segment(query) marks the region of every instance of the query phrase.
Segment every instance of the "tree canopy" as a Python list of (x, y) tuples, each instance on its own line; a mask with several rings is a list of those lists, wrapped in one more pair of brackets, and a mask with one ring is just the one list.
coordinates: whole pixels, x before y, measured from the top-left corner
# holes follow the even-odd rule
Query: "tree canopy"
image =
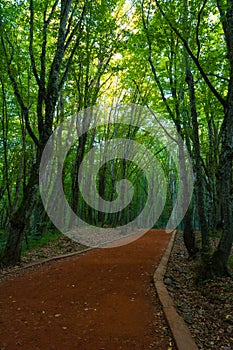
[[(98, 147), (100, 154), (105, 151), (104, 145), (108, 139), (125, 138), (138, 142), (151, 151), (161, 164), (167, 183), (166, 199), (162, 213), (154, 227), (165, 228), (173, 209), (180, 185), (185, 193), (189, 192), (187, 163), (181, 159), (186, 146), (192, 161), (194, 177), (194, 193), (180, 227), (184, 232), (184, 241), (191, 257), (200, 256), (202, 264), (202, 278), (228, 275), (228, 261), (233, 241), (232, 192), (233, 124), (233, 2), (224, 0), (211, 1), (107, 0), (94, 1), (50, 0), (2, 0), (0, 7), (0, 90), (0, 158), (0, 220), (1, 236), (7, 237), (1, 249), (1, 262), (4, 266), (19, 263), (25, 234), (30, 239), (54, 227), (44, 209), (39, 190), (39, 168), (44, 147), (56, 128), (73, 115), (88, 108), (105, 105), (136, 104), (149, 109), (172, 125), (179, 134), (183, 143), (179, 145), (180, 173), (176, 168), (168, 149), (161, 139), (155, 138), (142, 128), (112, 122), (107, 125), (99, 126), (81, 134), (76, 143), (70, 147), (62, 170), (64, 191), (72, 211), (93, 226), (118, 227), (133, 220), (143, 210), (150, 187), (142, 170), (130, 160), (115, 159), (108, 162), (100, 168), (96, 183), (100, 196), (107, 201), (114, 201), (117, 197), (116, 182), (126, 178), (134, 187), (134, 195), (131, 203), (120, 212), (108, 213), (91, 208), (82, 197), (79, 184), (79, 169), (85, 157), (93, 147)], [(201, 230), (202, 242), (200, 253), (196, 245), (194, 230)], [(217, 232), (219, 236), (219, 246), (213, 251), (211, 243), (212, 236)], [(91, 125), (91, 120), (83, 113), (80, 125)], [(150, 128), (154, 128), (152, 113)], [(187, 204), (184, 198), (181, 206)], [(158, 199), (158, 191), (153, 196)]]

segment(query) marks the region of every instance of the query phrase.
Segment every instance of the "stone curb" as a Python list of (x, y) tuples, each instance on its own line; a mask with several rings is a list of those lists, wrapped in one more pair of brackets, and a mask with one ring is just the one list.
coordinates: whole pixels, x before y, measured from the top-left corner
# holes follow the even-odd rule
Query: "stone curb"
[(31, 268), (37, 267), (51, 263), (59, 260), (75, 256), (78, 256), (96, 248), (86, 248), (79, 251), (76, 251), (74, 252), (61, 255), (55, 256), (51, 258), (44, 259), (40, 261), (32, 263), (22, 266), (16, 267), (12, 269), (11, 269), (5, 273), (4, 272), (3, 278), (11, 275), (16, 273), (20, 273), (22, 271), (27, 270)]
[(76, 251), (71, 253), (67, 253), (62, 255), (55, 256), (51, 258), (45, 259), (38, 262), (33, 263), (23, 266), (22, 269), (25, 269), (39, 265), (43, 265), (51, 262), (56, 261), (67, 258), (80, 255), (96, 248), (86, 248), (79, 251)]
[(168, 292), (168, 291), (163, 281), (164, 274), (165, 274), (168, 262), (174, 242), (176, 231), (174, 231), (171, 238), (169, 243), (159, 265), (154, 274), (153, 277), (154, 284), (160, 301), (162, 305), (164, 313), (178, 350), (198, 350), (196, 343), (195, 343), (189, 330), (181, 316), (177, 312), (175, 308), (174, 303)]

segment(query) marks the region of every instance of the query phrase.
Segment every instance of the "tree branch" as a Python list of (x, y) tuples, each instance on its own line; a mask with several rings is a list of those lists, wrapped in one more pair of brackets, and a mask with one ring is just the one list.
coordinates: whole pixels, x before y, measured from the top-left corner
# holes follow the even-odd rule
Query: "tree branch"
[[(145, 20), (143, 4), (142, 2), (142, 18), (143, 26), (147, 39), (149, 50), (148, 60), (153, 74), (154, 79), (158, 87), (163, 101), (166, 107), (167, 111), (172, 119), (175, 120), (175, 116), (168, 103), (165, 95), (160, 81), (157, 74), (155, 67), (153, 63), (152, 54), (152, 45), (148, 29), (147, 23)], [(147, 21), (148, 21), (148, 15), (147, 17)]]
[[(76, 26), (75, 27), (75, 33), (74, 30), (73, 30), (65, 45), (64, 51), (66, 50), (72, 40), (73, 37), (78, 28), (79, 28), (79, 33), (76, 39), (76, 41), (71, 51), (70, 55), (66, 64), (66, 67), (62, 77), (59, 84), (59, 91), (61, 90), (64, 85), (65, 81), (66, 81), (69, 70), (72, 63), (73, 58), (78, 46), (79, 46), (82, 34), (81, 28), (82, 22), (83, 22), (86, 10), (86, 2), (83, 7), (81, 16)], [(72, 39), (71, 37), (72, 34)]]
[(37, 82), (38, 86), (40, 86), (40, 79), (37, 70), (34, 55), (33, 50), (34, 34), (33, 36), (34, 28), (34, 4), (33, 0), (30, 0), (30, 39), (29, 50), (32, 67), (32, 70), (35, 78)]
[(183, 44), (189, 55), (192, 59), (200, 73), (202, 77), (211, 91), (217, 99), (222, 105), (225, 109), (226, 104), (226, 100), (222, 97), (212, 84), (209, 79), (207, 75), (201, 65), (198, 58), (195, 55), (191, 49), (187, 41), (181, 34), (179, 31), (172, 23), (161, 7), (159, 0), (155, 0), (159, 10), (169, 25), (171, 27)]
[(25, 119), (25, 122), (27, 130), (30, 136), (36, 145), (39, 146), (39, 142), (31, 127), (29, 120), (29, 108), (24, 104), (23, 99), (20, 93), (17, 82), (12, 71), (11, 66), (11, 60), (8, 59), (8, 57), (5, 45), (3, 38), (1, 38), (1, 40), (4, 51), (5, 56), (7, 60), (7, 68), (9, 79), (10, 77), (11, 84), (13, 88), (14, 94), (19, 104), (22, 111), (22, 113)]
[(53, 17), (53, 15), (59, 0), (56, 0), (53, 5), (50, 13), (47, 20), (46, 21), (47, 25), (49, 25)]
[(61, 1), (61, 8), (59, 29), (58, 32), (57, 45), (53, 60), (50, 69), (47, 87), (45, 102), (45, 122), (43, 128), (43, 141), (41, 142), (46, 142), (48, 138), (52, 132), (52, 127), (55, 108), (58, 99), (59, 87), (59, 75), (61, 70), (61, 66), (64, 55), (65, 42), (66, 36), (66, 26), (69, 13), (72, 2), (72, 0)]
[[(70, 44), (72, 40), (78, 29), (82, 28), (81, 27), (82, 22), (83, 22), (87, 7), (86, 2), (87, 1), (85, 1), (80, 18), (76, 25), (70, 34), (66, 42), (64, 50), (65, 52), (66, 50)], [(69, 30), (70, 26), (69, 24), (66, 34), (66, 38), (68, 34), (68, 28)]]
[(203, 12), (208, 0), (205, 0), (199, 12), (198, 13), (198, 19), (196, 29), (196, 40), (198, 48), (197, 53), (197, 59), (199, 59), (201, 48), (201, 46), (199, 38), (199, 29), (201, 21), (201, 16)]

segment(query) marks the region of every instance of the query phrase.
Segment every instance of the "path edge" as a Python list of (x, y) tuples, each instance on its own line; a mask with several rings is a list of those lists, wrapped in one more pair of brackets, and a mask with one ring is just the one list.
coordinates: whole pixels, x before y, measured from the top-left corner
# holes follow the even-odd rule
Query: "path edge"
[[(17, 274), (19, 274), (22, 272), (35, 268), (50, 264), (51, 263), (64, 259), (81, 255), (97, 248), (89, 247), (88, 248), (84, 248), (73, 252), (67, 253), (60, 255), (55, 256), (50, 258), (46, 258), (39, 261), (33, 262), (27, 264), (22, 266), (18, 266), (13, 268), (11, 268), (3, 274), (2, 280), (6, 277)], [(1, 278), (0, 281), (1, 283)]]
[(177, 312), (172, 299), (169, 294), (167, 289), (163, 281), (164, 275), (166, 272), (167, 266), (171, 252), (173, 247), (176, 234), (176, 231), (173, 231), (172, 236), (167, 247), (157, 268), (154, 273), (153, 278), (154, 285), (156, 289), (159, 299), (162, 305), (163, 311), (174, 340), (178, 350), (199, 350), (192, 336), (190, 331), (185, 323), (183, 319)]

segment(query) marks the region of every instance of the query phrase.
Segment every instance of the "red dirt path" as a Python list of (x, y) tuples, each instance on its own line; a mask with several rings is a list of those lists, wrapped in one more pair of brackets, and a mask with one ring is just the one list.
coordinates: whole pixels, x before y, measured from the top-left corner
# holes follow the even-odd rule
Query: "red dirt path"
[(130, 349), (147, 350), (151, 349), (160, 350), (175, 349), (169, 345), (171, 338), (157, 297), (151, 283), (154, 270), (158, 264), (171, 236), (162, 231), (152, 230), (144, 236), (131, 244), (120, 247), (108, 249), (96, 249), (74, 257), (64, 259), (27, 270), (16, 276), (3, 280), (0, 284), (0, 350), (15, 350), (20, 349), (27, 350), (109, 350)]

